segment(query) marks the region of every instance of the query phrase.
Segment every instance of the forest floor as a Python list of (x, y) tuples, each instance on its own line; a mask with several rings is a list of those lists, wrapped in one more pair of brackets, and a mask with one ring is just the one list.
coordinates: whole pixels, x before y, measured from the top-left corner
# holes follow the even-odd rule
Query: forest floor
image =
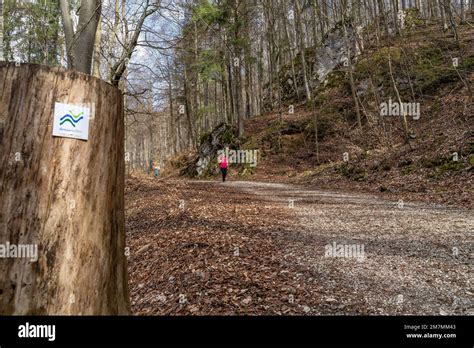
[[(127, 238), (130, 288), (133, 314), (142, 315), (302, 315), (427, 314), (431, 315), (474, 314), (470, 256), (473, 250), (469, 239), (474, 229), (472, 211), (435, 205), (399, 203), (364, 194), (318, 190), (296, 185), (243, 181), (231, 181), (224, 183), (216, 181), (159, 180), (148, 177), (133, 177), (127, 180), (126, 194)], [(330, 254), (330, 247), (354, 247), (342, 257), (336, 253)]]

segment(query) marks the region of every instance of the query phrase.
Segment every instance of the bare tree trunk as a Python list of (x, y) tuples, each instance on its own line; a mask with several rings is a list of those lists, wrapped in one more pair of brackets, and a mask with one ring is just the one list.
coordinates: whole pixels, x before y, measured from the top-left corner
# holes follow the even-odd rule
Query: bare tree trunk
[(301, 15), (302, 15), (301, 11), (301, 7), (298, 0), (293, 0), (294, 7), (296, 14), (295, 18), (297, 23), (298, 33), (298, 38), (297, 39), (299, 43), (300, 53), (302, 65), (303, 74), (305, 87), (307, 102), (309, 102), (312, 100), (312, 96), (310, 86), (305, 56), (305, 47), (304, 40), (303, 36), (305, 31), (302, 24)]
[(234, 26), (233, 34), (235, 42), (234, 52), (233, 63), (233, 68), (235, 81), (234, 86), (234, 95), (235, 109), (234, 109), (237, 119), (238, 136), (242, 137), (244, 133), (243, 110), (242, 78), (242, 51), (239, 45), (238, 41), (240, 37), (241, 33), (240, 29), (241, 29), (240, 19), (241, 13), (239, 12), (239, 8), (241, 4), (240, 0), (233, 0), (232, 2), (233, 6)]
[[(172, 129), (172, 136), (173, 140), (172, 151), (174, 155), (178, 150), (176, 146), (175, 137), (177, 136), (176, 133), (176, 121), (174, 116), (173, 103), (172, 75), (171, 71), (171, 67), (168, 57), (167, 59), (167, 66), (168, 76), (167, 80), (168, 84), (168, 97), (169, 107), (170, 121)], [(178, 122), (179, 124), (179, 119)]]
[(448, 18), (450, 22), (451, 28), (452, 28), (456, 43), (459, 48), (460, 43), (459, 42), (459, 38), (457, 29), (456, 22), (453, 15), (451, 7), (451, 0), (444, 0), (444, 6), (445, 14)]
[(283, 24), (287, 42), (288, 42), (289, 50), (292, 75), (293, 81), (293, 85), (295, 89), (296, 96), (296, 100), (300, 100), (299, 94), (299, 90), (295, 70), (295, 54), (293, 48), (291, 37), (290, 35), (288, 26), (289, 24), (286, 16), (284, 16), (283, 20)]
[(4, 27), (3, 8), (3, 0), (0, 0), (0, 61), (2, 61), (6, 60), (4, 57), (4, 40), (3, 36), (4, 31)]
[[(117, 89), (95, 78), (88, 78), (75, 72), (35, 65), (23, 65), (17, 69), (13, 64), (0, 63), (0, 83), (3, 91), (0, 95), (0, 123), (4, 123), (4, 131), (0, 135), (0, 153), (2, 164), (0, 176), (0, 240), (14, 244), (38, 246), (37, 263), (25, 258), (8, 258), (0, 263), (0, 315), (39, 315), (54, 314), (113, 315), (130, 313), (125, 247), (124, 214), (124, 132), (122, 94)], [(55, 102), (74, 104), (93, 103), (88, 141), (52, 136), (53, 113)]]
[(447, 15), (445, 12), (445, 7), (443, 3), (444, 0), (438, 0), (439, 2), (439, 6), (441, 17), (443, 24), (443, 29), (445, 32), (448, 28), (447, 21), (446, 19)]
[[(317, 8), (317, 17), (319, 22), (320, 30), (319, 28), (320, 33), (320, 37), (321, 43), (324, 39), (325, 31), (325, 19), (323, 16), (323, 14), (322, 5), (319, 4), (317, 0), (313, 0), (314, 2), (314, 6), (318, 7)], [(324, 1), (326, 0), (322, 0)]]
[(385, 30), (387, 35), (389, 34), (389, 26), (387, 16), (385, 12), (385, 5), (383, 0), (376, 0), (378, 1), (379, 17), (380, 15), (385, 26)]
[(185, 107), (185, 111), (188, 129), (189, 135), (189, 141), (191, 146), (195, 146), (196, 144), (196, 139), (193, 121), (191, 118), (191, 114), (189, 98), (189, 90), (187, 84), (187, 78), (188, 80), (187, 71), (186, 73), (187, 69), (185, 66), (184, 71), (185, 74), (184, 79), (184, 89)]
[(227, 55), (226, 53), (226, 62), (227, 70), (226, 68), (228, 78), (227, 81), (227, 85), (228, 107), (228, 121), (231, 125), (234, 122), (235, 118), (235, 111), (234, 94), (233, 92), (234, 88), (234, 84), (232, 75), (232, 62), (231, 58), (228, 53)]
[(393, 73), (391, 59), (391, 55), (390, 48), (389, 46), (388, 55), (389, 71), (393, 85), (394, 89), (395, 89), (402, 114), (402, 122), (404, 130), (404, 135), (405, 143), (409, 143), (409, 132), (408, 128), (407, 117), (405, 108), (402, 107), (403, 104), (401, 98)]
[[(243, 136), (244, 130), (243, 115), (242, 108), (243, 104), (242, 95), (242, 81), (240, 63), (239, 65), (234, 67), (235, 82), (234, 87), (234, 91), (235, 111), (237, 115), (238, 136), (240, 137)], [(239, 59), (240, 61), (240, 54)]]
[(396, 33), (398, 35), (401, 33), (398, 21), (398, 19), (399, 5), (398, 0), (392, 0), (392, 12), (393, 16), (392, 17)]
[(344, 2), (342, 12), (343, 10), (343, 22), (344, 38), (346, 47), (347, 55), (348, 69), (350, 81), (352, 95), (356, 112), (358, 127), (362, 129), (361, 117), (359, 104), (357, 96), (354, 78), (353, 73), (353, 68), (351, 56), (352, 56), (351, 50), (352, 48), (352, 43), (349, 42), (346, 22), (347, 14), (347, 4), (348, 3)]
[(64, 28), (69, 68), (91, 75), (92, 62), (94, 46), (97, 28), (100, 18), (101, 4), (101, 0), (96, 0), (82, 1), (80, 8), (78, 30), (74, 32), (68, 0), (60, 0), (60, 5)]
[(109, 31), (107, 47), (107, 70), (110, 74), (109, 78), (112, 79), (113, 75), (112, 65), (113, 55), (113, 44), (116, 39), (116, 36), (118, 31), (118, 27), (120, 19), (120, 5), (119, 0), (115, 0), (114, 13), (114, 23), (111, 30)]
[(99, 78), (101, 78), (100, 70), (101, 48), (101, 41), (102, 35), (101, 28), (102, 28), (101, 24), (101, 20), (99, 20), (99, 21), (96, 33), (94, 49), (93, 64), (93, 76)]

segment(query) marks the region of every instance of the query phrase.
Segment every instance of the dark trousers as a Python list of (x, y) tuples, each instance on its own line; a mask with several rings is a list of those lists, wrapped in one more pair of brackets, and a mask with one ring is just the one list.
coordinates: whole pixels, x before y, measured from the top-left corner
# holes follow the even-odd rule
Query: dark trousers
[(222, 175), (222, 181), (225, 182), (225, 180), (227, 173), (227, 169), (223, 168), (220, 168)]

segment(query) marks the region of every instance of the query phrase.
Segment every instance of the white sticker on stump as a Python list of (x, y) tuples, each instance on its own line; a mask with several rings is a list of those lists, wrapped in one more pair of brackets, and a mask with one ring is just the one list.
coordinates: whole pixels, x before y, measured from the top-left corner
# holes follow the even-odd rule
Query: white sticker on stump
[(73, 138), (87, 140), (89, 127), (90, 108), (77, 105), (58, 103), (56, 101), (54, 111), (53, 136)]

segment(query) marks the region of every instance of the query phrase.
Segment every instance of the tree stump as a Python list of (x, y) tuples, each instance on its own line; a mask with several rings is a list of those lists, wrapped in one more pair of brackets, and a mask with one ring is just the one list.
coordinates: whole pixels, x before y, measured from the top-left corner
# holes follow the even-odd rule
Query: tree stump
[[(32, 64), (16, 64), (0, 62), (0, 155), (1, 159), (0, 184), (0, 247), (29, 245), (32, 249), (36, 244), (38, 258), (36, 262), (30, 258), (6, 257), (0, 258), (0, 315), (35, 315), (58, 314), (107, 315), (130, 314), (125, 248), (124, 213), (124, 138), (123, 97), (118, 89), (98, 79), (78, 72)], [(55, 102), (89, 106), (91, 110), (88, 141), (52, 136)]]

